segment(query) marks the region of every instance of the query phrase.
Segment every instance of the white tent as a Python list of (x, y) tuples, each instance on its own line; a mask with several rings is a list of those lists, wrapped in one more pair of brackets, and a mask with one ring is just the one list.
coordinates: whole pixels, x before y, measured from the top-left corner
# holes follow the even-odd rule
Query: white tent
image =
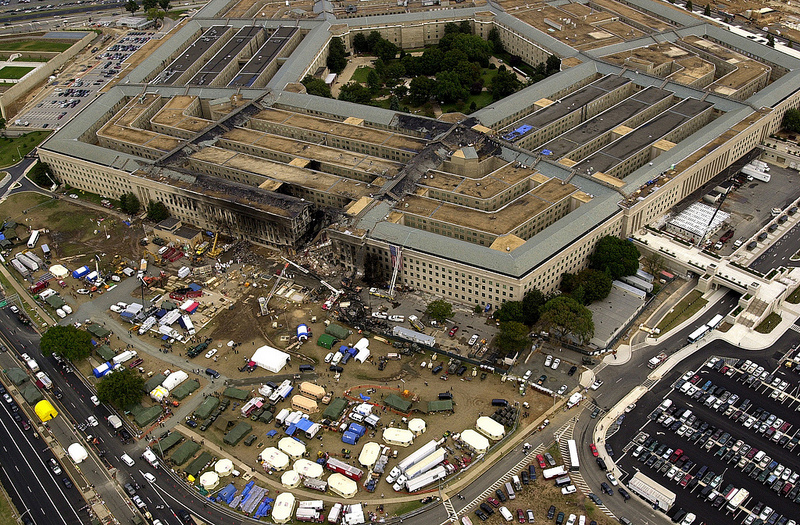
[(290, 359), (290, 355), (275, 348), (265, 345), (256, 350), (251, 359), (257, 365), (273, 373), (278, 373), (287, 363)]
[(306, 453), (306, 446), (291, 437), (285, 437), (278, 441), (278, 449), (286, 454), (293, 459), (299, 459)]
[(293, 514), (296, 501), (294, 495), (289, 492), (283, 492), (276, 497), (271, 515), (273, 521), (278, 524), (282, 524), (291, 520)]
[(423, 419), (419, 418), (415, 418), (408, 421), (408, 430), (412, 432), (416, 436), (420, 435), (426, 431), (426, 423)]
[(216, 462), (214, 469), (217, 474), (221, 477), (225, 477), (231, 473), (233, 469), (233, 463), (230, 459), (224, 458)]
[(262, 462), (266, 464), (273, 469), (279, 471), (285, 470), (289, 463), (289, 459), (287, 455), (274, 447), (269, 447), (263, 450), (259, 456)]
[(370, 341), (366, 338), (362, 338), (352, 347), (355, 349), (359, 351), (363, 350), (368, 348), (369, 342)]
[(200, 476), (199, 481), (202, 487), (207, 490), (212, 490), (218, 486), (219, 482), (219, 476), (216, 472), (212, 471), (207, 471)]
[(363, 466), (368, 468), (373, 466), (376, 462), (380, 453), (381, 447), (378, 443), (373, 442), (369, 442), (364, 445), (358, 459), (359, 463)]
[(162, 386), (158, 386), (152, 390), (149, 395), (155, 401), (159, 403), (164, 399), (169, 396), (169, 391)]
[(476, 428), (481, 434), (494, 441), (501, 439), (505, 434), (505, 429), (503, 425), (486, 416), (480, 416), (476, 423)]
[(69, 270), (63, 266), (59, 264), (49, 267), (49, 272), (55, 277), (59, 279), (65, 279), (69, 274)]
[(359, 362), (363, 363), (369, 358), (370, 354), (370, 350), (366, 348), (365, 348), (361, 350), (360, 350), (354, 359)]
[(407, 447), (413, 444), (414, 435), (410, 430), (395, 428), (385, 428), (383, 432), (383, 439), (386, 443), (394, 446)]
[(339, 473), (335, 473), (328, 477), (328, 487), (331, 491), (340, 496), (347, 499), (352, 498), (357, 494), (357, 483), (350, 479)]
[(323, 473), (323, 466), (318, 463), (305, 459), (300, 459), (296, 460), (293, 466), (293, 470), (297, 471), (301, 475), (305, 477), (318, 479), (322, 477)]
[(288, 470), (283, 473), (281, 477), (281, 483), (284, 487), (291, 488), (295, 488), (299, 485), (301, 480), (300, 476), (296, 471), (292, 470)]
[(166, 378), (161, 385), (169, 391), (171, 391), (179, 385), (189, 377), (185, 371), (179, 370), (172, 373)]
[(85, 460), (88, 456), (86, 449), (81, 445), (77, 443), (73, 443), (68, 447), (67, 451), (74, 463), (78, 464)]
[(470, 429), (466, 429), (461, 434), (460, 439), (467, 447), (476, 453), (485, 453), (488, 451), (490, 444), (488, 439), (474, 430)]

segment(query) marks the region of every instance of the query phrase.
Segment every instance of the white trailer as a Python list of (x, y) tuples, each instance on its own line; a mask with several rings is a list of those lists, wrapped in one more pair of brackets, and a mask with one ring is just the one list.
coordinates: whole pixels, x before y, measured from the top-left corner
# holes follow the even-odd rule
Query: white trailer
[(408, 492), (414, 492), (423, 488), (433, 483), (446, 477), (447, 475), (447, 469), (443, 466), (439, 466), (432, 470), (407, 482), (406, 487)]
[(741, 173), (751, 177), (754, 179), (764, 182), (769, 182), (771, 178), (770, 174), (759, 170), (749, 165), (742, 166)]
[(30, 274), (30, 270), (26, 267), (20, 262), (16, 259), (11, 259), (10, 262), (13, 267), (24, 277), (28, 277)]
[(29, 258), (23, 253), (17, 253), (15, 257), (16, 259), (31, 271), (36, 271), (39, 269), (39, 265), (34, 261)]
[(32, 230), (31, 235), (27, 243), (27, 248), (31, 249), (35, 248), (40, 236), (40, 234), (39, 230)]
[(387, 483), (392, 483), (409, 468), (413, 465), (432, 453), (436, 449), (437, 445), (436, 441), (432, 440), (413, 453), (408, 456), (392, 468), (386, 479)]
[(404, 474), (407, 480), (412, 479), (430, 470), (446, 459), (447, 452), (444, 448), (439, 448), (419, 462), (407, 469)]

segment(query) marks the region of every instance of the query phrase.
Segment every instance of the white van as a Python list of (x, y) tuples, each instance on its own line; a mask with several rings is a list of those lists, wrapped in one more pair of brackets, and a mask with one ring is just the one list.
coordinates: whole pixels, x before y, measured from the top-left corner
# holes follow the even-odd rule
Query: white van
[(665, 411), (672, 406), (673, 402), (669, 399), (666, 399), (662, 401), (662, 402), (659, 406), (659, 408), (663, 411)]
[(516, 496), (515, 493), (514, 487), (513, 487), (511, 482), (506, 482), (505, 484), (505, 488), (508, 495), (509, 500), (514, 500)]
[(508, 522), (514, 521), (513, 520), (513, 516), (511, 512), (504, 506), (501, 506), (499, 509), (500, 513), (504, 519)]
[(133, 459), (126, 453), (124, 453), (120, 458), (127, 466), (132, 467), (135, 463)]

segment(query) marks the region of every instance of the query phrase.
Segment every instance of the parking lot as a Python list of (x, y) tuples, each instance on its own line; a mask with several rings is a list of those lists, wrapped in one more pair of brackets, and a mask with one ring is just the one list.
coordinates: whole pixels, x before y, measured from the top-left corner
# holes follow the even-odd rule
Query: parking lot
[[(676, 501), (667, 514), (674, 518), (690, 512), (696, 515), (695, 523), (712, 523), (723, 517), (725, 523), (760, 523), (790, 525), (800, 512), (800, 475), (797, 458), (800, 448), (800, 423), (796, 414), (800, 406), (800, 377), (781, 364), (786, 359), (795, 357), (799, 350), (784, 348), (768, 359), (739, 360), (711, 358), (698, 369), (689, 371), (676, 369), (671, 376), (672, 386), (663, 398), (653, 395), (645, 396), (639, 403), (641, 410), (628, 414), (620, 431), (608, 439), (625, 483), (638, 470), (676, 494)], [(743, 488), (748, 494), (738, 494)]]
[(91, 60), (91, 65), (83, 66), (81, 73), (65, 81), (55, 81), (50, 84), (51, 88), (45, 97), (38, 99), (17, 117), (19, 121), (28, 122), (27, 126), (44, 129), (57, 129), (87, 105), (105, 85), (117, 76), (125, 67), (126, 60), (152, 37), (153, 32), (131, 31), (114, 42), (104, 50), (97, 50)]
[(547, 343), (540, 343), (538, 351), (533, 353), (526, 363), (522, 363), (513, 368), (514, 374), (531, 382), (542, 386), (562, 395), (570, 391), (577, 386), (582, 371), (581, 358), (579, 354), (571, 351), (563, 351)]

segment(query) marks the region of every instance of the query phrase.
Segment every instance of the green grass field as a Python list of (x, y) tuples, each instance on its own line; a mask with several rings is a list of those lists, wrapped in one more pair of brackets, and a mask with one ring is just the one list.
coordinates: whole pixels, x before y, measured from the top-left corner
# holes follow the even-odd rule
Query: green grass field
[(662, 335), (692, 316), (700, 310), (707, 302), (702, 296), (702, 292), (698, 290), (693, 290), (685, 297), (658, 323), (657, 327), (660, 331)]
[(20, 160), (20, 153), (23, 157), (27, 154), (42, 142), (50, 135), (51, 131), (36, 131), (17, 137), (0, 137), (0, 168), (10, 166), (14, 164)]
[(351, 81), (357, 82), (366, 85), (368, 73), (375, 68), (373, 68), (366, 66), (361, 66), (356, 69), (351, 77)]
[(35, 68), (31, 67), (21, 66), (7, 66), (0, 69), (0, 79), (20, 79)]
[(29, 51), (52, 52), (62, 52), (68, 49), (73, 44), (58, 42), (53, 42), (37, 40), (22, 40), (24, 41), (8, 42), (0, 42), (0, 51)]

